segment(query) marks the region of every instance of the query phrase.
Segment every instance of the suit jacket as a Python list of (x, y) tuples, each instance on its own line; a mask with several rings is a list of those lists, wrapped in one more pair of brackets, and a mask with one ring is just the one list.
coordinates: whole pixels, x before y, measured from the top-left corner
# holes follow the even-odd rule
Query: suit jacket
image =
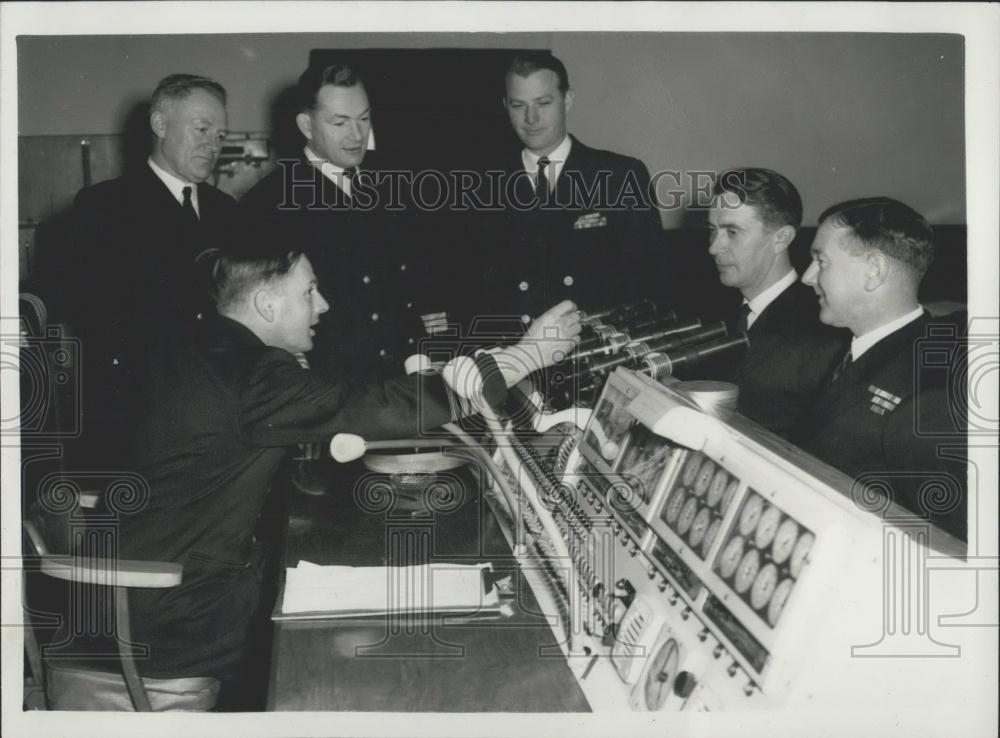
[(819, 322), (817, 298), (811, 289), (797, 281), (786, 289), (764, 309), (747, 331), (750, 344), (746, 352), (722, 371), (720, 378), (739, 385), (739, 412), (778, 435), (787, 435), (812, 401), (835, 364), (847, 351), (849, 336), (844, 332), (828, 328)]
[(573, 299), (581, 308), (593, 310), (651, 294), (642, 266), (645, 251), (660, 246), (663, 236), (659, 215), (648, 199), (650, 178), (646, 166), (637, 159), (589, 147), (573, 137), (571, 150), (556, 182), (548, 207), (524, 206), (536, 200), (532, 184), (524, 169), (520, 151), (510, 156), (504, 190), (504, 212), (492, 220), (492, 239), (496, 255), (486, 273), (486, 286), (482, 295), (481, 311), (535, 317), (563, 299)]
[(350, 431), (371, 439), (414, 436), (453, 419), (444, 385), (437, 377), (416, 375), (369, 387), (358, 393), (326, 381), (304, 368), (285, 350), (268, 347), (242, 324), (223, 317), (202, 324), (195, 341), (171, 341), (156, 358), (132, 455), (132, 468), (149, 482), (149, 497), (134, 513), (121, 515), (119, 554), (124, 558), (170, 561), (184, 564), (184, 577), (180, 586), (165, 590), (138, 590), (130, 594), (134, 641), (150, 645), (150, 656), (139, 664), (140, 671), (151, 676), (229, 675), (240, 663), (261, 583), (249, 550), (255, 523), (288, 446), (302, 442), (325, 442), (338, 431)]
[[(813, 455), (861, 481), (885, 488), (896, 502), (961, 538), (966, 538), (966, 454), (965, 417), (964, 384), (952, 382), (954, 369), (962, 367), (964, 350), (961, 326), (934, 321), (926, 314), (873, 345), (835, 381), (827, 385), (794, 433), (795, 442)], [(951, 353), (942, 369), (941, 357)], [(941, 350), (925, 351), (933, 345)], [(938, 339), (942, 332), (951, 338)], [(941, 482), (939, 489), (931, 482)]]
[(136, 171), (83, 189), (76, 196), (70, 217), (72, 248), (65, 273), (58, 276), (65, 289), (66, 321), (83, 342), (84, 434), (100, 432), (99, 443), (89, 444), (91, 454), (107, 450), (111, 463), (119, 450), (112, 434), (118, 429), (126, 433), (130, 425), (134, 388), (148, 361), (149, 343), (163, 336), (191, 329), (197, 318), (215, 311), (206, 292), (206, 275), (195, 265), (195, 257), (207, 248), (225, 244), (236, 216), (236, 203), (227, 195), (206, 183), (198, 184), (200, 219), (194, 220), (182, 207), (147, 164)]
[(378, 172), (365, 166), (362, 171), (363, 184), (355, 183), (354, 194), (364, 187), (371, 206), (354, 203), (303, 156), (297, 160), (283, 160), (240, 200), (240, 210), (250, 226), (250, 238), (300, 247), (308, 255), (318, 279), (319, 289), (331, 306), (316, 328), (313, 351), (309, 355), (311, 367), (329, 377), (362, 381), (370, 376), (385, 377), (401, 374), (404, 359), (417, 351), (423, 331), (415, 275), (421, 269), (415, 254), (408, 253), (406, 235), (400, 213), (388, 209), (390, 180), (378, 181)]

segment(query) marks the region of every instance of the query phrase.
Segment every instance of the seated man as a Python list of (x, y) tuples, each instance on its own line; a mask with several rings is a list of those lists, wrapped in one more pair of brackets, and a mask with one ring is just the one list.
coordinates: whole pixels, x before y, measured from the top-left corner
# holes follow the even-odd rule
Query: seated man
[[(137, 590), (131, 598), (134, 641), (149, 645), (149, 658), (139, 663), (140, 674), (153, 677), (216, 676), (223, 682), (223, 695), (245, 668), (249, 632), (260, 603), (261, 565), (255, 556), (252, 536), (256, 519), (288, 447), (303, 442), (327, 442), (336, 432), (349, 431), (370, 438), (412, 437), (454, 419), (447, 387), (440, 377), (422, 373), (373, 386), (355, 394), (301, 367), (293, 354), (310, 350), (315, 326), (328, 306), (319, 290), (309, 259), (298, 250), (276, 254), (248, 253), (216, 256), (211, 279), (218, 315), (202, 323), (197, 339), (165, 346), (153, 362), (140, 428), (134, 435), (134, 469), (148, 480), (150, 495), (144, 508), (121, 519), (120, 557), (183, 563), (183, 584), (170, 590)], [(535, 329), (519, 344), (476, 359), (486, 398), (502, 402), (507, 387), (535, 368), (552, 363), (552, 352), (571, 350), (580, 327), (574, 304), (566, 301), (539, 318)], [(563, 338), (538, 342), (546, 334)]]
[(718, 177), (713, 188), (714, 202), (709, 214), (710, 254), (715, 261), (721, 283), (740, 290), (743, 300), (740, 314), (730, 321), (732, 333), (747, 333), (751, 346), (739, 360), (717, 370), (719, 378), (739, 385), (739, 412), (777, 434), (787, 435), (844, 350), (846, 336), (819, 323), (816, 300), (792, 268), (788, 250), (802, 219), (802, 204), (798, 191), (788, 179), (770, 169), (731, 169)]
[[(964, 400), (951, 394), (964, 392), (964, 386), (949, 386), (945, 374), (919, 359), (920, 340), (931, 335), (932, 318), (917, 301), (919, 285), (934, 256), (933, 233), (924, 217), (898, 201), (882, 197), (843, 202), (823, 212), (812, 250), (813, 260), (802, 280), (818, 294), (821, 321), (829, 325), (847, 327), (853, 335), (849, 349), (828, 379), (824, 389), (792, 437), (801, 447), (859, 481), (888, 491), (892, 500), (962, 539), (966, 539), (966, 466), (964, 458)], [(945, 323), (946, 334), (958, 341), (963, 328)]]

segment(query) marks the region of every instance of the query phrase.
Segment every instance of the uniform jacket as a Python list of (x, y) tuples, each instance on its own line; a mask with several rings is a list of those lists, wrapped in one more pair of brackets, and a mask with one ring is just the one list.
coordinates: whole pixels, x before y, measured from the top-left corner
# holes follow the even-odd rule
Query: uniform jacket
[(797, 281), (786, 289), (764, 309), (747, 331), (750, 344), (746, 352), (723, 371), (723, 378), (739, 386), (739, 412), (779, 435), (787, 435), (819, 390), (835, 364), (846, 353), (849, 337), (843, 332), (828, 328), (819, 322), (817, 298), (811, 289)]
[[(933, 322), (927, 313), (883, 339), (870, 348), (835, 381), (828, 384), (805, 415), (793, 438), (802, 448), (861, 482), (883, 482), (899, 505), (928, 518), (957, 537), (966, 538), (966, 469), (965, 402), (957, 395), (965, 392), (963, 384), (952, 381), (965, 360), (960, 325)], [(939, 482), (946, 493), (939, 493), (934, 484), (923, 488), (928, 482)]]
[(328, 382), (304, 368), (286, 351), (266, 346), (242, 324), (223, 317), (202, 324), (196, 341), (172, 341), (157, 355), (132, 456), (132, 468), (149, 483), (149, 497), (133, 514), (122, 514), (119, 553), (122, 558), (183, 563), (183, 583), (174, 589), (137, 590), (130, 593), (134, 641), (150, 645), (149, 658), (140, 662), (140, 671), (151, 676), (225, 676), (235, 668), (246, 642), (259, 591), (258, 571), (251, 560), (251, 539), (257, 517), (288, 447), (299, 442), (327, 442), (336, 432), (349, 431), (370, 439), (413, 436), (453, 419), (443, 383), (435, 377), (411, 376), (355, 392)]
[[(372, 375), (386, 377), (401, 374), (404, 358), (416, 352), (423, 331), (414, 276), (420, 266), (410, 256), (400, 213), (389, 209), (388, 178), (379, 183), (376, 172), (364, 166), (362, 176), (376, 175), (365, 181), (371, 204), (363, 207), (358, 199), (352, 204), (342, 191), (304, 157), (297, 160), (283, 160), (240, 200), (241, 211), (251, 227), (250, 237), (298, 246), (308, 254), (318, 279), (319, 289), (330, 304), (330, 310), (317, 327), (313, 350), (308, 357), (313, 368), (327, 376), (363, 380)], [(357, 182), (352, 192), (357, 195), (359, 188)]]
[(496, 256), (487, 272), (481, 307), (489, 312), (535, 317), (563, 299), (573, 299), (581, 308), (592, 310), (630, 300), (649, 292), (642, 265), (646, 250), (660, 246), (663, 236), (658, 210), (649, 203), (649, 172), (641, 160), (592, 148), (575, 139), (546, 207), (525, 206), (536, 199), (529, 175), (524, 170), (520, 150), (510, 157), (504, 189), (504, 212), (492, 220)]
[(82, 343), (84, 402), (83, 432), (86, 440), (89, 431), (101, 433), (100, 443), (94, 444), (91, 452), (117, 447), (110, 434), (129, 429), (134, 388), (147, 363), (149, 340), (189, 330), (199, 317), (214, 311), (207, 294), (204, 274), (195, 264), (196, 257), (207, 248), (223, 245), (229, 237), (237, 207), (232, 198), (206, 183), (198, 184), (199, 220), (192, 219), (146, 163), (133, 172), (83, 189), (77, 194), (70, 216), (70, 250), (66, 270), (59, 278), (65, 290), (66, 320)]

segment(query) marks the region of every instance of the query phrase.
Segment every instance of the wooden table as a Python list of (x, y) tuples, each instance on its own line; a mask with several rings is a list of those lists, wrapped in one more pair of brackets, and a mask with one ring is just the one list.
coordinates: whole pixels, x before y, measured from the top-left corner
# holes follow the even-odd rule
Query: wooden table
[(470, 564), (489, 560), (498, 572), (511, 574), (516, 596), (508, 599), (510, 614), (475, 618), (409, 618), (382, 616), (366, 619), (275, 622), (268, 700), (269, 710), (586, 712), (589, 708), (534, 597), (514, 563), (509, 548), (480, 492), (483, 483), (478, 471), (466, 468), (447, 473), (452, 483), (441, 489), (415, 512), (380, 492), (379, 481), (387, 478), (364, 472), (354, 494), (348, 481), (320, 498), (293, 492), (284, 547), (284, 566), (295, 566), (301, 559), (319, 564), (371, 566), (449, 562)]

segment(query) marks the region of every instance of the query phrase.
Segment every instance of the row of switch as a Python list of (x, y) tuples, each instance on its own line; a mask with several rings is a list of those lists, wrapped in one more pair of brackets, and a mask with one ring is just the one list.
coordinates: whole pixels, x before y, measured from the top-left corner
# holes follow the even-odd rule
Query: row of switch
[[(665, 576), (659, 573), (654, 564), (648, 562), (647, 575), (650, 580), (654, 580), (659, 575), (660, 580), (658, 584), (659, 591), (664, 593), (669, 590), (668, 602), (671, 607), (676, 607), (681, 601), (679, 593), (670, 583)], [(635, 557), (641, 548), (632, 539), (626, 527), (615, 521), (612, 526), (613, 533), (619, 540), (622, 546), (629, 546), (629, 555)], [(603, 509), (600, 500), (594, 493), (588, 490), (585, 495), (586, 500), (599, 512)], [(726, 647), (718, 641), (712, 652), (713, 658), (720, 659), (726, 652)], [(731, 677), (735, 677), (741, 669), (737, 661), (733, 659), (726, 673)], [(744, 693), (751, 697), (757, 688), (755, 683), (751, 678), (743, 688)], [(686, 604), (680, 614), (681, 619), (685, 621), (689, 620), (693, 612), (692, 608)], [(704, 642), (708, 639), (711, 630), (704, 626), (697, 635), (699, 641)]]

